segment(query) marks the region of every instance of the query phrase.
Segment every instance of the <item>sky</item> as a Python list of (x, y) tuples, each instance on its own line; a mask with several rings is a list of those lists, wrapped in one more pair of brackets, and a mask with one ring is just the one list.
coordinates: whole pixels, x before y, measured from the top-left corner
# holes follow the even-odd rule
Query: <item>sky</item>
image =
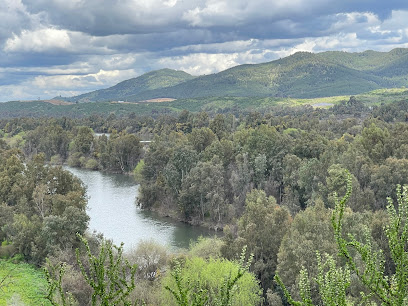
[(168, 68), (185, 71), (193, 75), (215, 73), (240, 64), (268, 62), (300, 51), (319, 52), (334, 50), (353, 52), (372, 50), (385, 52), (398, 47), (408, 48), (408, 1), (378, 0), (167, 0), (0, 0), (0, 101), (43, 99), (48, 99), (58, 96), (72, 96), (114, 85), (119, 82), (153, 70)]

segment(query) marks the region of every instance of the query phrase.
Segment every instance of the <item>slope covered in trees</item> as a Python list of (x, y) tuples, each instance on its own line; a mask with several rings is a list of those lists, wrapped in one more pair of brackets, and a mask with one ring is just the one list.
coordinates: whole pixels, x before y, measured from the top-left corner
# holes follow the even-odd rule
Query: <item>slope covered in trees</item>
[(142, 76), (123, 81), (112, 87), (95, 91), (66, 99), (67, 101), (80, 102), (112, 101), (125, 100), (134, 95), (142, 95), (146, 92), (163, 88), (174, 86), (180, 83), (193, 79), (194, 77), (185, 72), (168, 69), (160, 69), (162, 70), (153, 71), (142, 75)]
[[(262, 113), (272, 112), (278, 106), (284, 107), (309, 105), (315, 107), (322, 107), (326, 108), (334, 105), (343, 104), (349, 100), (350, 96), (332, 96), (327, 97), (308, 99), (265, 97), (214, 97), (183, 99), (179, 99), (174, 101), (131, 103), (101, 102), (95, 103), (81, 103), (66, 105), (53, 105), (44, 101), (22, 102), (14, 101), (12, 102), (0, 103), (0, 119), (26, 117), (38, 118), (45, 117), (55, 117), (82, 118), (94, 115), (104, 117), (111, 114), (118, 117), (139, 116), (147, 116), (155, 118), (165, 115), (175, 115), (183, 110), (187, 110), (191, 112), (198, 112), (203, 111), (210, 114), (219, 113), (231, 113), (238, 117), (243, 113), (258, 111)], [(408, 99), (408, 90), (404, 87), (400, 88), (386, 89), (379, 89), (354, 96), (367, 107), (398, 102), (404, 100)]]
[(167, 69), (150, 72), (137, 78), (122, 82), (110, 88), (96, 91), (67, 99), (80, 102), (99, 101), (113, 101), (118, 100), (137, 101), (158, 98), (172, 98), (179, 99), (209, 97), (223, 97), (227, 96), (240, 97), (284, 97), (311, 98), (340, 95), (353, 95), (381, 88), (389, 88), (405, 86), (408, 78), (406, 67), (408, 63), (407, 49), (400, 48), (385, 52), (366, 51), (361, 53), (331, 52), (316, 53), (299, 52), (285, 58), (266, 63), (249, 65), (240, 65), (214, 74), (201, 76), (194, 78), (186, 73)]

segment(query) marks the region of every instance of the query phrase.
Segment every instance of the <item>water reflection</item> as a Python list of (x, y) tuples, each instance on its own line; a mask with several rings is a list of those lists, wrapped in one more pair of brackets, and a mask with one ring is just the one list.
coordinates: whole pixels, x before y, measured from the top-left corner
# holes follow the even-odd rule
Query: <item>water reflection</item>
[(131, 177), (117, 174), (108, 174), (96, 171), (65, 167), (84, 182), (87, 187), (87, 193), (89, 198), (88, 205), (88, 213), (90, 217), (89, 229), (103, 233), (105, 237), (113, 240), (115, 244), (125, 243), (125, 249), (129, 249), (136, 246), (139, 241), (144, 240), (153, 240), (174, 250), (181, 248), (187, 248), (191, 241), (196, 241), (199, 236), (213, 236), (215, 233), (206, 229), (192, 226), (166, 218), (161, 217), (153, 212), (143, 211), (137, 208), (135, 204), (138, 191), (138, 186)]

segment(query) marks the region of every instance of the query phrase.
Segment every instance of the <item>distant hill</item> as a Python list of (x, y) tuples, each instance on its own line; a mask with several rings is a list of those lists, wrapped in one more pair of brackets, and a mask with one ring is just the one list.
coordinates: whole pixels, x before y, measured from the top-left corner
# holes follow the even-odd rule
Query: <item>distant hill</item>
[(141, 95), (145, 92), (168, 87), (193, 79), (194, 77), (183, 71), (179, 71), (168, 69), (162, 69), (160, 70), (150, 72), (138, 77), (123, 81), (112, 87), (105, 89), (97, 90), (92, 92), (69, 98), (65, 98), (65, 100), (73, 102), (84, 102), (107, 101), (111, 101), (126, 100), (128, 96)]
[(136, 101), (160, 98), (186, 99), (191, 98), (214, 97), (278, 97), (311, 98), (341, 95), (353, 95), (378, 89), (399, 87), (408, 85), (408, 49), (399, 48), (386, 52), (367, 51), (359, 53), (351, 53), (336, 51), (319, 53), (299, 52), (285, 58), (266, 63), (237, 66), (215, 74), (194, 77), (184, 72), (166, 69), (150, 72), (139, 77), (125, 81), (107, 89), (100, 90), (67, 99), (71, 101), (85, 102), (94, 101), (115, 101), (119, 100)]

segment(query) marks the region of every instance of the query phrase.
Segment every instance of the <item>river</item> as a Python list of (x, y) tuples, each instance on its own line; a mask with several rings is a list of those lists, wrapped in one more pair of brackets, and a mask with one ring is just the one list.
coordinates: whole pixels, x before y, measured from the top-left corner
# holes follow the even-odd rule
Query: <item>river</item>
[(135, 204), (136, 199), (138, 192), (138, 186), (131, 177), (119, 174), (109, 174), (101, 172), (75, 168), (65, 166), (64, 168), (72, 173), (81, 179), (87, 187), (88, 203), (88, 214), (90, 217), (89, 227), (91, 231), (95, 231), (103, 233), (106, 238), (112, 239), (114, 243), (118, 245), (123, 242), (126, 250), (133, 248), (142, 240), (153, 240), (175, 251), (181, 248), (187, 248), (191, 241), (196, 241), (199, 236), (212, 236), (216, 233), (201, 227), (194, 227), (187, 224), (175, 221), (169, 218), (159, 217), (156, 213), (141, 210)]

